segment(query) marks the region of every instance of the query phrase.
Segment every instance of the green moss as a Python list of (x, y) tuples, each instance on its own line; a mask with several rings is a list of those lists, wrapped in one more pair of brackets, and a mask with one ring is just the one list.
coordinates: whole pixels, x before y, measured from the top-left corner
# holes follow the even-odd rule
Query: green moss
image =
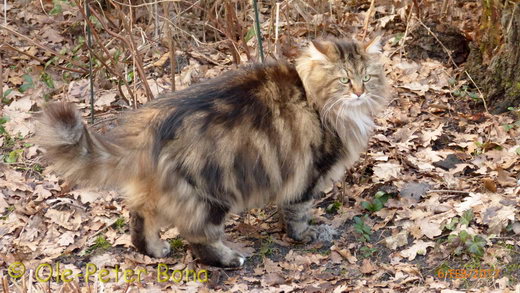
[(89, 254), (98, 249), (103, 250), (109, 249), (112, 245), (107, 241), (104, 235), (99, 235), (96, 239), (93, 245), (90, 247), (84, 252), (87, 254)]
[(119, 217), (114, 223), (113, 225), (112, 223), (112, 227), (117, 230), (122, 230), (125, 225), (125, 221), (124, 217)]
[(170, 240), (169, 241), (171, 248), (174, 252), (183, 251), (184, 249), (184, 244), (181, 238), (175, 238)]

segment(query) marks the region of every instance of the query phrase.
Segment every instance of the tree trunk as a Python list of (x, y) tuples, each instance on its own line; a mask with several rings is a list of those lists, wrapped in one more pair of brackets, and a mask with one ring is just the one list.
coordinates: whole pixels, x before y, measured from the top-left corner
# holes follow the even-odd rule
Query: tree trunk
[(468, 71), (470, 74), (486, 95), (486, 99), (491, 108), (493, 113), (498, 113), (506, 111), (510, 107), (518, 107), (520, 104), (520, 3), (514, 3), (510, 1), (494, 0), (482, 0), (482, 17), (480, 25), (480, 30), (475, 43), (472, 45), (472, 49), (468, 61)]

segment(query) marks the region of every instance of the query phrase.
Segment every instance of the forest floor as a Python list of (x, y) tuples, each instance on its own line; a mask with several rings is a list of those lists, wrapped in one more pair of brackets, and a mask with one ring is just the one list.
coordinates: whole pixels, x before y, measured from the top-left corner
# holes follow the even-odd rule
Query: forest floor
[[(9, 1), (6, 8), (8, 24), (0, 29), (0, 35), (10, 47), (2, 46), (3, 92), (0, 114), (0, 287), (6, 292), (52, 291), (75, 292), (119, 291), (129, 292), (173, 290), (191, 292), (227, 291), (381, 292), (472, 291), (479, 292), (520, 290), (520, 119), (518, 108), (499, 115), (488, 114), (479, 100), (478, 90), (465, 75), (463, 69), (442, 60), (427, 58), (407, 58), (418, 38), (413, 32), (407, 8), (394, 10), (382, 5), (375, 8), (376, 14), (369, 24), (383, 32), (387, 41), (384, 48), (386, 70), (394, 93), (389, 106), (377, 120), (378, 125), (367, 151), (343, 181), (332, 187), (317, 201), (313, 222), (333, 226), (339, 234), (332, 242), (303, 245), (291, 242), (284, 233), (274, 206), (244, 212), (230, 218), (225, 228), (231, 245), (248, 256), (243, 268), (231, 270), (201, 265), (193, 256), (187, 244), (174, 229), (164, 231), (162, 238), (169, 240), (173, 248), (172, 254), (162, 260), (141, 255), (131, 246), (128, 228), (128, 212), (123, 199), (117, 192), (82, 189), (70, 185), (46, 170), (46, 164), (41, 158), (42, 150), (29, 142), (34, 130), (33, 117), (47, 101), (74, 101), (89, 120), (89, 81), (85, 74), (60, 70), (53, 65), (70, 66), (63, 60), (84, 65), (88, 52), (78, 35), (82, 35), (81, 16), (74, 5), (61, 1)], [(231, 53), (221, 43), (207, 41), (194, 46), (177, 48), (177, 90), (233, 68)], [(103, 80), (100, 69), (96, 79), (96, 129), (103, 131), (120, 112), (130, 110), (129, 101), (121, 98), (117, 89)], [(148, 81), (154, 95), (170, 88), (168, 53), (166, 48), (158, 46), (156, 50), (149, 48), (143, 59)], [(478, 4), (469, 1), (452, 9), (462, 15), (455, 24), (470, 35), (478, 20)], [(350, 25), (362, 32), (368, 5), (349, 13)], [(289, 32), (297, 45), (303, 47), (312, 34), (300, 33), (296, 24)], [(146, 102), (142, 84), (133, 85), (137, 101)], [(126, 276), (116, 272), (118, 266), (141, 276)], [(199, 272), (198, 278), (181, 276), (187, 269)], [(133, 71), (125, 73), (129, 83), (136, 80)], [(60, 280), (69, 269), (71, 282)], [(54, 278), (47, 279), (51, 265)], [(75, 54), (84, 58), (61, 57)], [(165, 265), (170, 275), (165, 278)]]

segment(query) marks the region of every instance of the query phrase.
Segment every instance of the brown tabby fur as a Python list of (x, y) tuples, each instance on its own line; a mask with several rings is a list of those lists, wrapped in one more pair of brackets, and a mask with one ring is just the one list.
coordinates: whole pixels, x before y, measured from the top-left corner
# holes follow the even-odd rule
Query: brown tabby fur
[(70, 180), (89, 186), (107, 188), (120, 188), (126, 196), (131, 213), (132, 239), (137, 249), (157, 258), (169, 254), (169, 245), (159, 237), (160, 227), (174, 225), (183, 237), (191, 243), (193, 251), (205, 263), (222, 266), (241, 266), (245, 258), (222, 243), (226, 215), (273, 202), (281, 208), (289, 236), (298, 241), (309, 242), (319, 237), (318, 229), (308, 224), (313, 197), (334, 180), (338, 180), (366, 148), (370, 132), (374, 125), (372, 116), (384, 106), (387, 93), (377, 40), (363, 47), (355, 41), (324, 40), (313, 42), (301, 55), (294, 66), (284, 62), (249, 66), (152, 101), (140, 109), (125, 115), (120, 128), (106, 137), (92, 132), (83, 123), (74, 105), (63, 103), (50, 104), (46, 106), (36, 138), (45, 149), (54, 169)]

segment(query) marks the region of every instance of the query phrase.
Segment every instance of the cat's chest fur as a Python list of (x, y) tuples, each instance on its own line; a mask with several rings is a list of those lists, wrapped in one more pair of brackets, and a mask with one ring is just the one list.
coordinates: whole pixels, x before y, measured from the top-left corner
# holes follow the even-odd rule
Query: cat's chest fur
[(316, 187), (316, 191), (322, 190), (332, 183), (341, 180), (346, 170), (352, 167), (366, 149), (370, 136), (375, 126), (372, 116), (368, 113), (359, 112), (352, 116), (341, 119), (343, 123), (340, 128), (338, 124), (339, 131), (343, 132), (341, 137), (336, 133), (325, 133), (325, 135), (336, 136), (334, 139), (338, 140), (340, 143), (341, 149), (336, 150), (338, 155), (333, 164), (331, 164), (330, 169), (323, 173)]

